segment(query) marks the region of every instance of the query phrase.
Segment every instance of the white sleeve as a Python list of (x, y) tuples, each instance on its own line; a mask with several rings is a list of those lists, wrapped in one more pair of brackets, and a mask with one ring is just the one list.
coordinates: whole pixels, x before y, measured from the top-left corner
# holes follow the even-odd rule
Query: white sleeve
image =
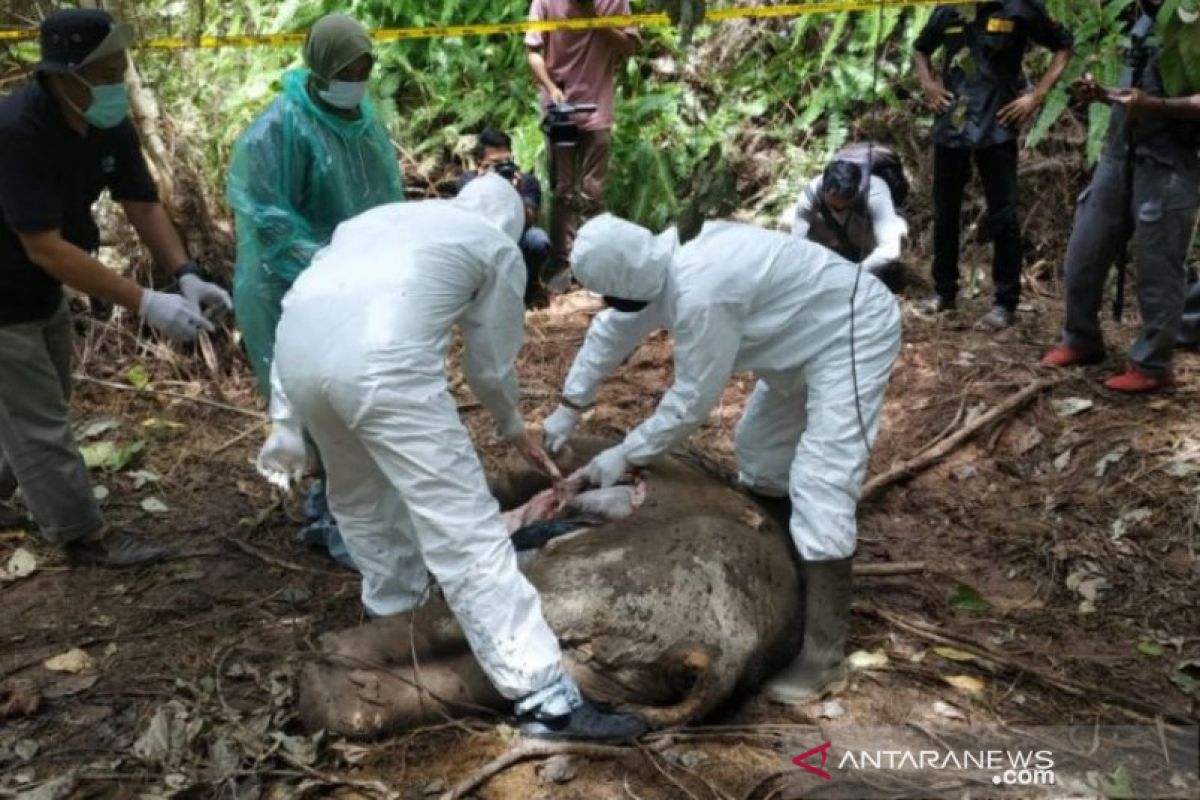
[(651, 332), (663, 326), (658, 306), (653, 304), (639, 312), (629, 313), (608, 309), (597, 315), (589, 326), (584, 343), (574, 360), (563, 388), (562, 397), (576, 407), (583, 408), (591, 405), (601, 384), (633, 351)]
[(269, 401), (269, 415), (273, 425), (300, 430), (302, 425), (283, 388), (277, 365), (273, 357), (269, 373), (269, 379), (271, 394)]
[(679, 444), (705, 421), (727, 383), (738, 355), (742, 330), (741, 315), (737, 307), (719, 303), (691, 308), (680, 314), (680, 323), (672, 332), (675, 338), (674, 363), (676, 380), (660, 402), (654, 414), (628, 435), (621, 446), (627, 460), (634, 465), (644, 465)]
[(870, 270), (900, 259), (902, 250), (902, 240), (907, 234), (907, 224), (896, 212), (888, 185), (881, 179), (873, 176), (868, 203), (868, 213), (872, 223), (876, 247), (863, 262), (863, 269)]
[(465, 379), (480, 402), (490, 413), (497, 425), (497, 436), (506, 441), (518, 436), (524, 431), (524, 423), (519, 410), (519, 389), (515, 364), (524, 336), (523, 278), (525, 269), (519, 252), (514, 245), (503, 252), (501, 262), (478, 292), (466, 315), (459, 320), (465, 343), (462, 366)]

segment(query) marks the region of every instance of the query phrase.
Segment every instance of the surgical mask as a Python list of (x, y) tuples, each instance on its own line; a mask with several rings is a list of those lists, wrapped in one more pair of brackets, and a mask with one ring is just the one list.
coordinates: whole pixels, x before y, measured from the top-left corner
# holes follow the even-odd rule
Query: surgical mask
[(368, 81), (355, 82), (334, 80), (329, 82), (329, 89), (317, 92), (321, 98), (330, 105), (336, 108), (347, 110), (358, 108), (365, 98), (367, 93)]
[(78, 75), (72, 76), (88, 87), (93, 100), (86, 110), (81, 110), (72, 103), (72, 107), (92, 126), (102, 129), (109, 129), (117, 127), (128, 116), (129, 104), (125, 82), (94, 86)]

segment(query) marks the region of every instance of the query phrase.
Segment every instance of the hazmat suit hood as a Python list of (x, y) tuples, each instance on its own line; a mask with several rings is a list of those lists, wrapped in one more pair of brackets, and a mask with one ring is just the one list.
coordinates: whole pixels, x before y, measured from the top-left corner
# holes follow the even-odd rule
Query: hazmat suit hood
[(519, 242), (524, 230), (525, 216), (524, 205), (519, 195), (512, 185), (497, 175), (485, 175), (469, 182), (457, 196), (449, 202), (465, 211), (476, 214), (511, 238), (515, 242)]
[(580, 229), (571, 253), (572, 272), (583, 286), (602, 295), (634, 301), (647, 302), (655, 300), (663, 290), (668, 270), (679, 243), (677, 231), (674, 227), (656, 236), (650, 230), (608, 214), (604, 214), (588, 222)]

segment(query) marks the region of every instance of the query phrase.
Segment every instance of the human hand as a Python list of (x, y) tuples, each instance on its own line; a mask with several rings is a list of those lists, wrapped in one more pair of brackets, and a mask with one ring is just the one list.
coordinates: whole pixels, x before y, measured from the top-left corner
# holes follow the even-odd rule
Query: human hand
[(560, 87), (554, 86), (549, 93), (551, 104), (558, 105), (566, 103), (566, 94)]
[(1020, 96), (1000, 109), (997, 115), (997, 121), (1005, 127), (1016, 128), (1021, 127), (1031, 120), (1041, 105), (1041, 97), (1035, 93), (1029, 93)]
[(626, 472), (630, 466), (621, 447), (617, 446), (603, 451), (589, 462), (584, 469), (591, 483), (602, 488), (608, 488), (616, 484)]
[(556, 409), (543, 423), (543, 443), (546, 449), (552, 454), (558, 454), (569, 440), (581, 416), (581, 412), (561, 404)]
[(942, 114), (950, 109), (954, 100), (954, 96), (944, 85), (941, 81), (935, 79), (921, 84), (928, 106), (937, 112)]
[(552, 478), (556, 484), (561, 484), (563, 477), (558, 467), (532, 435), (530, 429), (526, 428), (521, 434), (510, 442), (529, 465)]
[(292, 485), (302, 477), (309, 465), (308, 452), (301, 432), (293, 427), (276, 423), (272, 427), (270, 435), (259, 452), (256, 463), (256, 470), (272, 484), (285, 491), (289, 491)]
[(228, 292), (215, 284), (204, 280), (195, 275), (186, 274), (179, 278), (180, 294), (203, 310), (205, 316), (211, 319), (216, 319), (233, 310), (232, 300)]
[(195, 340), (201, 330), (212, 332), (213, 326), (203, 315), (195, 303), (181, 295), (154, 291), (149, 289), (143, 289), (138, 311), (139, 315), (155, 330), (171, 338), (181, 341), (190, 342)]
[(1129, 89), (1115, 89), (1107, 92), (1107, 99), (1112, 103), (1124, 109), (1128, 117), (1133, 120), (1141, 119), (1148, 115), (1155, 99), (1141, 89), (1131, 88)]

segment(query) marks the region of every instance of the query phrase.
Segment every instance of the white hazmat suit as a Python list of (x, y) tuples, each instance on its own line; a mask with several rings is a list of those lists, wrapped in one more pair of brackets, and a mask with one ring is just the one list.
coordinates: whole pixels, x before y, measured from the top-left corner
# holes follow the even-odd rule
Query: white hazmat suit
[(605, 311), (595, 318), (569, 373), (563, 392), (564, 403), (580, 409), (591, 404), (601, 382), (655, 329), (666, 327), (674, 337), (675, 380), (652, 416), (588, 467), (593, 476), (607, 483), (627, 465), (645, 465), (678, 444), (705, 421), (733, 372), (754, 371), (759, 379), (735, 434), (740, 479), (749, 488), (765, 495), (792, 496), (791, 534), (806, 561), (831, 561), (851, 557), (856, 545), (856, 507), (891, 370), (900, 348), (900, 314), (894, 297), (880, 281), (823, 247), (779, 233), (740, 224), (709, 222), (696, 239), (679, 249), (673, 230), (656, 237), (642, 228), (606, 214), (582, 227), (572, 253), (573, 272), (585, 287), (611, 297), (651, 303), (639, 313)]
[(412, 610), (426, 593), (429, 571), (435, 576), (486, 674), (504, 697), (527, 699), (524, 709), (558, 705), (554, 713), (566, 713), (579, 702), (578, 691), (564, 671), (558, 640), (545, 622), (536, 590), (521, 573), (501, 515), (447, 383), (445, 361), (456, 324), (464, 338), (463, 373), (476, 395), (497, 422), (500, 437), (510, 440), (524, 433), (514, 363), (523, 338), (525, 269), (518, 243), (525, 214), (518, 194), (503, 179), (491, 177), (473, 181), (456, 199), (380, 206), (342, 224), (286, 296), (277, 335), (273, 411), (277, 427), (305, 427), (317, 444), (327, 472), (329, 503), (353, 559), (362, 574), (362, 600), (370, 614), (388, 615)]

